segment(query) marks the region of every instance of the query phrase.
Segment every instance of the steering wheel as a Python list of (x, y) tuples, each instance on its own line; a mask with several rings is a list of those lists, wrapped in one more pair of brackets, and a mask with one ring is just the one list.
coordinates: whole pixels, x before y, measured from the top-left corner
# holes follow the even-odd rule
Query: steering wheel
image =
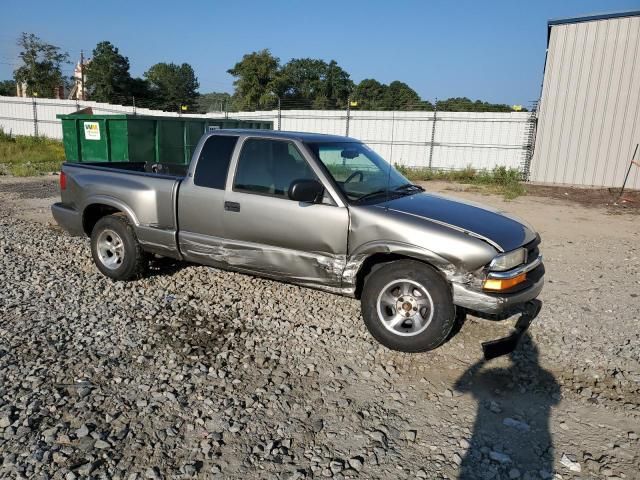
[(345, 179), (344, 183), (348, 183), (354, 178), (359, 175), (359, 182), (362, 182), (364, 178), (364, 174), (362, 171), (358, 170), (356, 171), (355, 171), (346, 179)]

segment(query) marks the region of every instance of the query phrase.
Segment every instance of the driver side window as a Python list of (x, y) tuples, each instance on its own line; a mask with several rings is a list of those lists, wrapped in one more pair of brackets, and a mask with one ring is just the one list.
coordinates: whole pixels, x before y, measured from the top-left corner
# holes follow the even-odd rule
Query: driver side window
[(235, 191), (274, 196), (287, 199), (289, 187), (294, 180), (304, 179), (317, 180), (316, 176), (300, 152), (292, 142), (267, 139), (248, 139), (244, 142), (238, 162), (233, 188)]

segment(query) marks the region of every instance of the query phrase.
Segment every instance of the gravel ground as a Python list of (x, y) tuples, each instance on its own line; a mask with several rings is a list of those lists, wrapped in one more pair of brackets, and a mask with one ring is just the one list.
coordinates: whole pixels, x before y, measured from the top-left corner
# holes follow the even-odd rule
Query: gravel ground
[[(460, 190), (447, 193), (495, 205), (527, 218), (541, 231), (548, 274), (542, 313), (514, 355), (482, 363), (479, 342), (501, 336), (512, 322), (492, 323), (470, 317), (446, 345), (429, 354), (405, 355), (384, 350), (367, 334), (355, 300), (201, 266), (159, 263), (145, 280), (116, 284), (101, 276), (91, 262), (87, 239), (72, 238), (50, 224), (47, 208), (55, 194), (55, 178), (21, 179), (0, 178), (0, 373), (0, 478), (353, 478), (612, 478), (640, 479), (640, 287), (640, 231), (636, 215), (615, 215), (553, 199), (525, 197), (509, 202)], [(430, 190), (450, 189), (449, 185), (428, 183)]]

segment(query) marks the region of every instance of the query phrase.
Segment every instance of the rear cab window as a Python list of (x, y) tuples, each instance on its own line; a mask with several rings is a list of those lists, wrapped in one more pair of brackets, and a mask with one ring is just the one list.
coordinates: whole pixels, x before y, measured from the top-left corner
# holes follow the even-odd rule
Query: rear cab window
[(230, 163), (236, 145), (238, 140), (238, 136), (216, 135), (212, 135), (206, 140), (199, 157), (194, 176), (194, 184), (198, 186), (223, 190), (224, 191)]

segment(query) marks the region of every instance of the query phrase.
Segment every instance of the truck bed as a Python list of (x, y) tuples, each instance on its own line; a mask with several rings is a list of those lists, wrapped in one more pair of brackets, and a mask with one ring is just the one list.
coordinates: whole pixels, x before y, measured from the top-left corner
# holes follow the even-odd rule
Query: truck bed
[[(176, 209), (178, 189), (188, 167), (184, 165), (175, 165), (169, 166), (142, 162), (102, 163), (83, 163), (63, 163), (62, 173), (66, 176), (66, 188), (61, 193), (62, 203), (67, 209), (77, 212), (91, 212), (93, 208), (112, 208), (125, 213), (133, 224), (140, 243), (149, 251), (164, 255), (174, 256), (178, 250), (176, 237), (177, 229)], [(86, 226), (86, 217), (81, 222)]]
[(189, 165), (163, 163), (143, 162), (83, 162), (81, 163), (68, 163), (68, 165), (79, 166), (97, 167), (101, 169), (117, 170), (121, 170), (129, 172), (134, 172), (182, 178), (185, 176)]

